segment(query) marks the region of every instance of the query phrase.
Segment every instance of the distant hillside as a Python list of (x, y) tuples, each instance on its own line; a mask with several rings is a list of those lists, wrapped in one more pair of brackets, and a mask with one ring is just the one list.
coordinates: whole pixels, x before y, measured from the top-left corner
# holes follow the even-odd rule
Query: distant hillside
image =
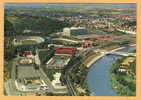
[(26, 15), (21, 15), (17, 16), (6, 16), (6, 21), (9, 21), (5, 23), (8, 23), (6, 24), (5, 24), (5, 28), (8, 28), (9, 24), (9, 22), (11, 23), (14, 28), (15, 33), (20, 34), (24, 31), (22, 30), (30, 30), (39, 31), (44, 34), (50, 34), (54, 32), (63, 31), (61, 30), (65, 27), (69, 27), (73, 24), (65, 22), (64, 22), (49, 18), (43, 17), (28, 16)]
[(114, 14), (114, 13), (118, 14), (122, 14), (128, 15), (126, 14), (135, 15), (136, 11), (136, 4), (23, 4), (25, 3), (15, 4), (9, 3), (5, 5), (5, 13), (10, 14), (8, 15), (15, 14), (20, 14), (22, 13), (30, 15), (43, 16), (54, 16), (52, 17), (64, 16), (68, 17), (73, 16), (84, 16), (89, 17), (87, 16), (99, 14), (99, 12), (110, 14), (110, 13)]

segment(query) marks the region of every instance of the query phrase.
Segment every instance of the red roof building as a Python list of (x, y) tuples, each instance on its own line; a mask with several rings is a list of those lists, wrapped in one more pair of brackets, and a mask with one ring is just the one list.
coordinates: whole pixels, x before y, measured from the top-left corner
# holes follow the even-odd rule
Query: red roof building
[(116, 40), (114, 37), (110, 36), (104, 36), (100, 38), (105, 41), (110, 40)]
[(32, 55), (32, 51), (24, 51), (24, 55)]
[(67, 48), (59, 47), (61, 48), (56, 48), (55, 50), (55, 54), (65, 54), (74, 55), (75, 54), (77, 49), (75, 48)]
[(128, 67), (130, 66), (122, 66), (121, 69), (124, 69), (128, 71), (128, 72), (132, 72), (132, 70)]
[(84, 48), (88, 48), (94, 46), (96, 44), (93, 42), (84, 42), (86, 43), (82, 43), (82, 47)]

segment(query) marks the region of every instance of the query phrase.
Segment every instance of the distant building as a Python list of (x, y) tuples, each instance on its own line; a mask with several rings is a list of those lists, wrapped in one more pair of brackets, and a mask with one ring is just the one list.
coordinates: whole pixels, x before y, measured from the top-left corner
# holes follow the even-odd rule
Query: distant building
[(35, 44), (39, 44), (45, 41), (45, 39), (39, 36), (21, 36), (19, 37), (15, 37), (17, 38), (13, 39), (13, 42), (14, 46), (20, 45), (24, 45)]
[(23, 33), (36, 33), (34, 34), (38, 33), (36, 34), (41, 33), (43, 33), (41, 31), (37, 30), (23, 30)]
[(94, 46), (96, 44), (93, 42), (89, 42), (91, 41), (82, 43), (82, 45), (80, 45), (84, 48), (88, 48)]
[(32, 30), (23, 30), (23, 33), (28, 33), (32, 32)]
[(87, 32), (86, 28), (84, 27), (73, 27), (69, 28), (64, 28), (62, 34), (63, 35), (67, 36), (76, 35), (86, 34)]

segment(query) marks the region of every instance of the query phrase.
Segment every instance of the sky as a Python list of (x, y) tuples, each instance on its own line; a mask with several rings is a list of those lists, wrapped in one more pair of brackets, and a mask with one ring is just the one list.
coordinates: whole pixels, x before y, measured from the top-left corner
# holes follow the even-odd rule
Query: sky
[(76, 6), (74, 7), (79, 6), (88, 6), (101, 7), (115, 7), (119, 8), (121, 7), (122, 9), (123, 7), (126, 8), (130, 7), (128, 8), (132, 7), (136, 7), (136, 4), (47, 4), (43, 3), (45, 4), (39, 3), (41, 4), (29, 3), (6, 3), (5, 6), (8, 7), (19, 6), (32, 7), (46, 6), (50, 6), (48, 7), (54, 6), (52, 7), (57, 6), (71, 7)]

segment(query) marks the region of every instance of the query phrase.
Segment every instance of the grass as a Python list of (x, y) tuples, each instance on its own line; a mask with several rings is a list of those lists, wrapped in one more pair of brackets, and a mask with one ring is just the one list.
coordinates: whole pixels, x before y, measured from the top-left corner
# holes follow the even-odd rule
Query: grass
[(14, 24), (21, 22), (20, 21), (17, 17), (9, 16), (7, 16), (8, 21), (9, 21)]
[(63, 59), (67, 60), (66, 59), (70, 58), (70, 56), (59, 55), (55, 55), (54, 58), (59, 60), (63, 58)]
[(39, 57), (42, 64), (45, 64), (53, 55), (54, 57), (54, 50), (46, 50), (44, 51), (40, 51), (39, 53)]
[(3, 93), (6, 97), (8, 95), (5, 88), (3, 89)]
[(5, 69), (4, 74), (4, 79), (5, 81), (9, 79), (10, 77), (11, 79), (11, 73), (13, 62), (13, 60), (11, 60), (7, 62), (4, 66), (4, 71)]

